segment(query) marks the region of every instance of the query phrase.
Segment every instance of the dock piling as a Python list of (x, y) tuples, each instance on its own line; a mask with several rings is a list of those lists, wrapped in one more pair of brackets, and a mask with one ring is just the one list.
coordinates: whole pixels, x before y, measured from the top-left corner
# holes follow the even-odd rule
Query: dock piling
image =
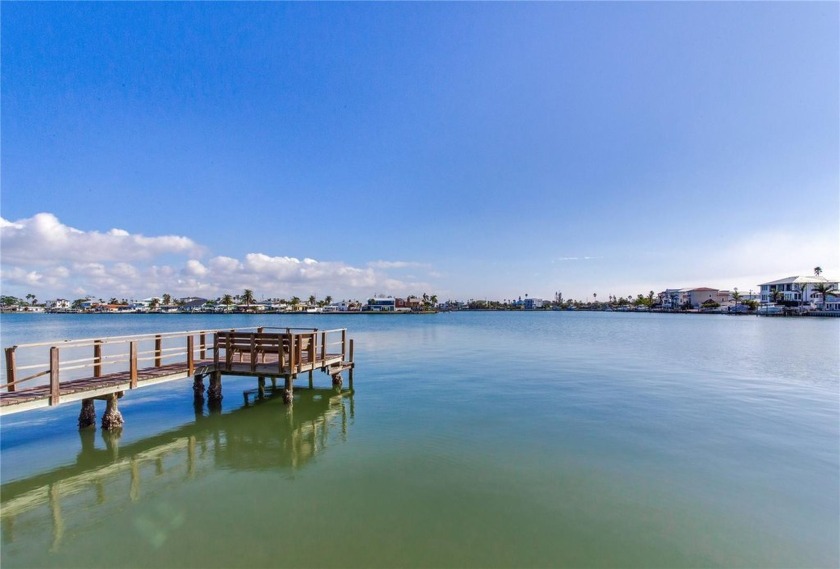
[(283, 396), (284, 403), (289, 404), (293, 404), (293, 380), (291, 376), (286, 376), (285, 379), (284, 393)]
[(222, 379), (221, 381), (222, 374), (218, 371), (213, 371), (210, 375), (210, 385), (207, 391), (209, 401), (213, 403), (219, 402), (223, 399), (222, 392)]
[(204, 398), (204, 394), (205, 388), (203, 380), (203, 375), (197, 373), (194, 377), (193, 387), (194, 397), (194, 401), (199, 402), (199, 401), (203, 402), (205, 397)]
[(118, 408), (117, 402), (122, 393), (113, 393), (106, 396), (106, 410), (102, 417), (101, 428), (108, 431), (123, 428), (124, 420)]
[(95, 426), (96, 419), (94, 399), (90, 398), (86, 399), (83, 399), (81, 403), (81, 409), (78, 421), (78, 426), (80, 430)]
[(349, 339), (349, 360), (351, 365), (349, 371), (349, 386), (351, 390), (353, 387), (353, 383), (355, 363), (354, 358), (354, 339)]

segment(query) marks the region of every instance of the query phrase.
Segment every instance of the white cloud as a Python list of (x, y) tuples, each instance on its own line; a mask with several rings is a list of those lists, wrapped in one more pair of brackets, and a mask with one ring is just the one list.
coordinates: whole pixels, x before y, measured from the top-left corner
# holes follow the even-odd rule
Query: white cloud
[(215, 271), (228, 272), (241, 270), (241, 264), (238, 260), (228, 257), (220, 256), (214, 258), (209, 261), (210, 269), (215, 272)]
[(187, 261), (185, 268), (183, 272), (185, 276), (199, 277), (203, 277), (207, 276), (209, 272), (208, 268), (204, 266), (201, 262), (197, 260), (192, 259)]
[(84, 231), (62, 224), (56, 216), (50, 213), (39, 213), (33, 217), (13, 222), (0, 218), (0, 244), (3, 262), (26, 266), (65, 263), (69, 260), (77, 262), (93, 262), (139, 260), (146, 260), (165, 254), (197, 255), (201, 252), (199, 246), (187, 237), (170, 235), (166, 236), (148, 237), (139, 234), (133, 235), (122, 229), (112, 229), (105, 233), (94, 231)]
[[(249, 253), (240, 258), (218, 255), (204, 262), (195, 258), (202, 248), (189, 238), (173, 236), (147, 237), (116, 229), (103, 233), (95, 231), (86, 232), (64, 225), (52, 214), (42, 213), (16, 222), (0, 219), (2, 234), (2, 280), (4, 293), (22, 295), (35, 291), (41, 296), (63, 297), (90, 294), (101, 297), (140, 298), (167, 293), (177, 296), (199, 295), (209, 297), (251, 289), (260, 297), (326, 295), (362, 298), (376, 292), (407, 294), (434, 288), (430, 284), (414, 277), (409, 280), (394, 278), (388, 271), (424, 265), (407, 261), (374, 261), (363, 267), (351, 266), (343, 262), (269, 255), (261, 252)], [(182, 264), (171, 264), (171, 254), (185, 257)], [(169, 263), (157, 263), (166, 255)]]

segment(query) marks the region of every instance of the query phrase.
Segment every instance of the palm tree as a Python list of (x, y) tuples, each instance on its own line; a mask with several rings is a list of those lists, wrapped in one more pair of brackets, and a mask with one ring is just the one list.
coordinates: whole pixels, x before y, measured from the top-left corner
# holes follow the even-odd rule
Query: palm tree
[(825, 282), (821, 282), (814, 285), (813, 288), (814, 291), (820, 293), (822, 298), (822, 310), (825, 310), (826, 296), (828, 294), (837, 294), (839, 291), (833, 288), (832, 283)]
[(315, 306), (316, 304), (316, 300), (317, 300), (315, 295), (310, 295), (308, 302), (309, 306)]
[(814, 275), (816, 276), (820, 276), (823, 271), (821, 267), (819, 266), (818, 266), (814, 268)]
[(293, 307), (293, 311), (297, 311), (297, 308), (300, 303), (300, 298), (296, 296), (293, 296), (290, 302), (291, 306)]
[(655, 296), (655, 294), (653, 290), (649, 291), (647, 298), (648, 302), (649, 309), (653, 307), (653, 300)]
[(784, 296), (781, 290), (775, 289), (770, 294), (770, 298), (773, 303), (777, 302), (783, 298)]
[(169, 306), (171, 304), (172, 296), (167, 293), (166, 292), (163, 296), (163, 304), (167, 306)]
[(233, 296), (229, 294), (225, 294), (222, 298), (221, 301), (225, 306), (229, 308), (234, 302)]
[(252, 289), (245, 289), (242, 296), (242, 302), (247, 305), (245, 306), (250, 309), (250, 305), (254, 303), (254, 298)]
[(802, 304), (805, 298), (806, 293), (808, 285), (807, 283), (798, 283), (793, 286), (799, 294), (800, 297), (799, 302), (799, 307), (801, 312)]
[(333, 298), (329, 295), (327, 295), (324, 299), (325, 306), (326, 305), (330, 305), (332, 302)]
[(742, 297), (741, 293), (739, 292), (737, 287), (735, 287), (731, 296), (734, 301), (735, 301), (736, 305), (740, 304), (740, 300)]

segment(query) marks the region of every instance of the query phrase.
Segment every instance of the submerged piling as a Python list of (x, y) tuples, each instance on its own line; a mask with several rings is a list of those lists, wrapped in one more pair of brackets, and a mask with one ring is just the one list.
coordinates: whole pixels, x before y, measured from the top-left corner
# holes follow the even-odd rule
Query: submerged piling
[(207, 390), (209, 402), (214, 403), (220, 402), (223, 398), (222, 391), (222, 379), (221, 381), (222, 374), (218, 371), (213, 371), (210, 376), (210, 385)]
[(203, 380), (204, 376), (200, 374), (196, 374), (194, 377), (193, 387), (194, 395), (194, 399), (197, 403), (199, 401), (203, 402), (205, 397), (204, 394), (205, 388)]
[(285, 387), (283, 395), (283, 399), (284, 403), (289, 404), (293, 404), (293, 381), (291, 376), (285, 376)]
[(124, 420), (118, 408), (117, 402), (122, 393), (114, 393), (106, 396), (106, 410), (102, 417), (101, 428), (105, 430), (121, 429), (124, 424)]
[(86, 429), (90, 427), (94, 427), (96, 423), (96, 419), (94, 399), (89, 398), (87, 399), (83, 399), (81, 403), (81, 409), (78, 421), (78, 429)]

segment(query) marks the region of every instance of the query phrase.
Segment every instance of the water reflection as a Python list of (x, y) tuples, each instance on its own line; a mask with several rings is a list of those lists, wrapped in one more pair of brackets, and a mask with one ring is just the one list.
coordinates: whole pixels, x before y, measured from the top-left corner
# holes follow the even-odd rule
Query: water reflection
[[(346, 440), (355, 412), (352, 391), (332, 389), (296, 389), (294, 405), (284, 405), (281, 390), (268, 389), (261, 393), (245, 392), (245, 406), (223, 415), (219, 405), (205, 410), (202, 403), (196, 403), (196, 421), (173, 430), (125, 445), (120, 445), (120, 433), (87, 429), (79, 431), (79, 450), (74, 463), (6, 484), (1, 489), (0, 533), (4, 545), (13, 544), (18, 536), (44, 535), (51, 528), (50, 550), (57, 551), (68, 528), (79, 529), (93, 524), (133, 502), (167, 491), (175, 484), (183, 484), (220, 468), (238, 470), (295, 470), (304, 467), (312, 458), (332, 445)], [(101, 437), (104, 448), (96, 448), (96, 437)], [(168, 516), (175, 523), (179, 516)]]

